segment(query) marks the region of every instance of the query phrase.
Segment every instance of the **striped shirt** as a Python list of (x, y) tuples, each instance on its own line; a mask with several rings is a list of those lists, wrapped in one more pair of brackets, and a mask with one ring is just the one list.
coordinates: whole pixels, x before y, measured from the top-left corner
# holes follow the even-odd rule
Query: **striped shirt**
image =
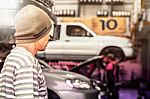
[(21, 47), (17, 47), (13, 49), (6, 59), (0, 75), (0, 99), (47, 99), (47, 88), (45, 79), (42, 73), (42, 71), (39, 63), (37, 59), (28, 51), (25, 48)]

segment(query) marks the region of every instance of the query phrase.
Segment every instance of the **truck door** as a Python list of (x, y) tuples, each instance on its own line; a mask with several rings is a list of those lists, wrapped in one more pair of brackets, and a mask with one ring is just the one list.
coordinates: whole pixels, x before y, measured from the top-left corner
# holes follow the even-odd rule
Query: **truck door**
[(64, 38), (63, 47), (63, 52), (64, 58), (68, 58), (72, 60), (83, 59), (83, 60), (88, 58), (89, 56), (89, 58), (96, 55), (97, 54), (96, 49), (97, 51), (97, 38), (95, 37), (89, 32), (84, 28), (82, 26), (78, 25), (67, 25), (66, 30), (66, 37)]

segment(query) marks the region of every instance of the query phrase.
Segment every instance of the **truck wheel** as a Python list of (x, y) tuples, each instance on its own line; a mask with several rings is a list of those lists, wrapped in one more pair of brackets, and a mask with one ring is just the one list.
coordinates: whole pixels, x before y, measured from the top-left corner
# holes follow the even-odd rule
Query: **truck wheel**
[(104, 49), (103, 49), (100, 55), (108, 56), (106, 55), (111, 54), (113, 54), (115, 56), (115, 60), (116, 58), (119, 62), (124, 60), (125, 58), (123, 51), (119, 48), (117, 47), (108, 47)]

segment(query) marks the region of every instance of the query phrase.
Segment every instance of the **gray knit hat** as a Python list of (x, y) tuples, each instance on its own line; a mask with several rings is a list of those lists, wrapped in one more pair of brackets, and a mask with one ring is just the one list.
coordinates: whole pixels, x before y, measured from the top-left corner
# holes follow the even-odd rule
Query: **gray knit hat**
[(14, 35), (16, 40), (16, 43), (29, 43), (37, 41), (44, 37), (47, 33), (48, 34), (51, 28), (51, 20), (47, 14), (41, 9), (33, 5), (28, 5), (24, 7), (16, 14), (15, 19), (15, 27), (16, 31)]

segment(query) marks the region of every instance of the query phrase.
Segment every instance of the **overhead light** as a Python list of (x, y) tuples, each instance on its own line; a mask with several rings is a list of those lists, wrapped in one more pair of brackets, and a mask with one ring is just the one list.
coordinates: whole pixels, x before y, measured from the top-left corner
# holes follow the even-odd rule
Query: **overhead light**
[(75, 10), (58, 10), (53, 13), (57, 16), (75, 16)]
[(59, 13), (59, 15), (63, 15), (63, 10), (60, 10)]
[(75, 10), (70, 10), (70, 14), (71, 16), (75, 16)]
[(106, 10), (98, 10), (97, 12), (97, 16), (108, 16), (108, 11)]
[(130, 11), (112, 11), (112, 15), (116, 17), (130, 17), (131, 15)]
[(106, 4), (123, 4), (124, 0), (105, 0)]
[(79, 3), (82, 4), (102, 4), (103, 0), (79, 0)]

